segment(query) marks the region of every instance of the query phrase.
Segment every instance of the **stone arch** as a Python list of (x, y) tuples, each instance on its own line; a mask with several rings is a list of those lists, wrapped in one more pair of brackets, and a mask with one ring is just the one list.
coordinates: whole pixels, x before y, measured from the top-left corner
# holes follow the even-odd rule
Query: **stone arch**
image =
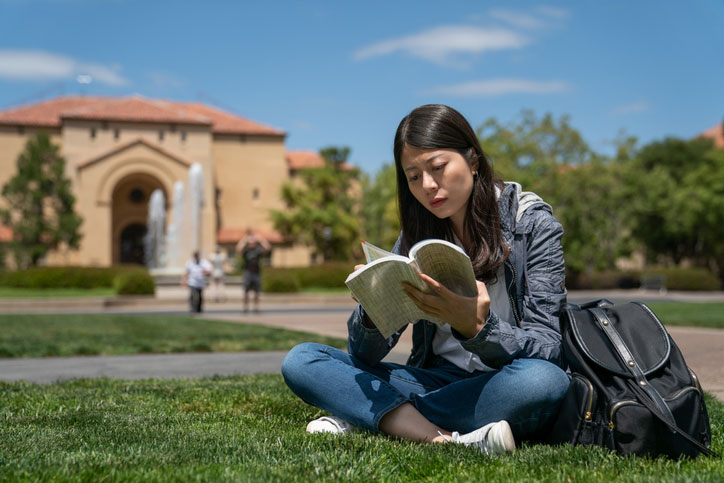
[[(111, 259), (113, 264), (126, 263), (143, 263), (143, 253), (142, 238), (139, 238), (139, 226), (147, 227), (148, 205), (151, 194), (155, 189), (159, 189), (163, 192), (167, 209), (170, 190), (167, 190), (162, 181), (146, 172), (130, 172), (115, 182), (112, 189), (109, 202), (111, 209), (111, 232), (112, 248)], [(135, 227), (134, 229), (129, 231), (129, 227)]]
[(105, 173), (98, 184), (95, 198), (97, 204), (104, 205), (111, 205), (113, 194), (116, 187), (120, 181), (130, 176), (138, 174), (143, 174), (156, 179), (162, 185), (165, 196), (173, 192), (173, 185), (176, 180), (181, 178), (178, 173), (174, 173), (170, 167), (161, 161), (148, 158), (137, 158), (126, 160), (122, 163), (117, 164)]

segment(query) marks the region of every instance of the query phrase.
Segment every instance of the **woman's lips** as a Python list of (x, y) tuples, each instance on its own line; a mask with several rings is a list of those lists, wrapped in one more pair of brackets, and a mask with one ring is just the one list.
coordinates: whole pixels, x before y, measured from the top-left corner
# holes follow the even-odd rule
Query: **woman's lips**
[(447, 199), (445, 198), (439, 198), (432, 200), (430, 204), (432, 208), (436, 208), (442, 205)]

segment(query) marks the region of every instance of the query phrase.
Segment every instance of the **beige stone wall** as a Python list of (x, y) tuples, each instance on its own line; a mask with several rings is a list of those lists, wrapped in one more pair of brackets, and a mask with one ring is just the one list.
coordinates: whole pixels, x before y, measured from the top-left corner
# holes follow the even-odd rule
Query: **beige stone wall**
[[(125, 202), (132, 183), (150, 191), (157, 187), (163, 189), (167, 204), (167, 224), (171, 219), (171, 200), (174, 182), (183, 181), (188, 195), (188, 166), (172, 158), (177, 157), (192, 163), (201, 163), (204, 173), (205, 204), (202, 213), (202, 253), (210, 253), (216, 244), (216, 234), (219, 227), (274, 229), (268, 213), (270, 209), (284, 209), (279, 196), (282, 184), (289, 180), (283, 136), (212, 135), (208, 126), (174, 125), (70, 120), (64, 120), (63, 127), (50, 130), (52, 141), (61, 147), (61, 152), (66, 159), (66, 172), (76, 196), (76, 210), (83, 218), (81, 248), (76, 251), (60, 250), (48, 255), (47, 264), (109, 265), (119, 257), (118, 242), (121, 230), (130, 223), (146, 223), (147, 205), (133, 206)], [(25, 127), (21, 135), (16, 127), (0, 127), (0, 186), (14, 175), (17, 156), (37, 129)], [(310, 264), (310, 249), (296, 245), (281, 245), (274, 248), (272, 266), (305, 266)], [(140, 138), (172, 155), (167, 155), (142, 144), (127, 145)]]
[(288, 180), (284, 141), (283, 137), (259, 136), (215, 135), (212, 150), (215, 168), (214, 176), (219, 195), (218, 202), (221, 226), (237, 228), (251, 227), (271, 230), (273, 226), (269, 217), (269, 210), (284, 208), (279, 196), (282, 184)]

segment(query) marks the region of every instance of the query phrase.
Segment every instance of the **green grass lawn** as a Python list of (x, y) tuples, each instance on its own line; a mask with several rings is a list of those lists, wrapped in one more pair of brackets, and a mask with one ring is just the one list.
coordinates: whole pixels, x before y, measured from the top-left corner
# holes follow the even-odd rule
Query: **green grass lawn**
[(724, 328), (724, 303), (714, 302), (692, 303), (694, 302), (663, 302), (647, 304), (665, 325), (697, 326), (713, 328)]
[(99, 355), (149, 353), (237, 351), (276, 350), (288, 350), (300, 342), (313, 341), (341, 348), (347, 347), (345, 340), (297, 331), (182, 316), (153, 315), (79, 314), (47, 315), (14, 315), (0, 314), (0, 357), (29, 357), (83, 355)]
[(113, 288), (98, 288), (90, 289), (68, 288), (56, 288), (42, 289), (22, 288), (0, 287), (0, 299), (5, 298), (35, 298), (76, 297), (99, 297), (114, 296), (115, 292)]
[[(47, 385), (0, 382), (0, 480), (100, 481), (105, 480), (162, 481), (218, 480), (249, 481), (370, 480), (395, 481), (587, 481), (723, 481), (724, 461), (710, 458), (676, 461), (619, 456), (599, 448), (533, 446), (524, 444), (517, 452), (499, 457), (485, 457), (475, 449), (452, 445), (430, 445), (411, 443), (363, 432), (341, 437), (305, 434), (305, 423), (323, 413), (303, 403), (286, 388), (280, 375), (263, 375), (184, 380), (79, 380)], [(708, 397), (713, 436), (713, 450), (724, 452), (724, 405)]]

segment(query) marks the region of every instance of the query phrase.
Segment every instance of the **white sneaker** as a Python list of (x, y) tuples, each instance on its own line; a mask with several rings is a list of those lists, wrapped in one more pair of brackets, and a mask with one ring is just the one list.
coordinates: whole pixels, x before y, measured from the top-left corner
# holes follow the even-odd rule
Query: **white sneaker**
[(309, 422), (306, 428), (306, 432), (311, 433), (321, 433), (346, 434), (354, 431), (354, 427), (347, 422), (334, 416), (324, 416)]
[(484, 454), (489, 455), (502, 454), (516, 449), (514, 438), (510, 427), (507, 421), (503, 420), (489, 424), (472, 432), (462, 435), (457, 432), (452, 433), (451, 442), (458, 443), (468, 446), (474, 446), (481, 450)]

